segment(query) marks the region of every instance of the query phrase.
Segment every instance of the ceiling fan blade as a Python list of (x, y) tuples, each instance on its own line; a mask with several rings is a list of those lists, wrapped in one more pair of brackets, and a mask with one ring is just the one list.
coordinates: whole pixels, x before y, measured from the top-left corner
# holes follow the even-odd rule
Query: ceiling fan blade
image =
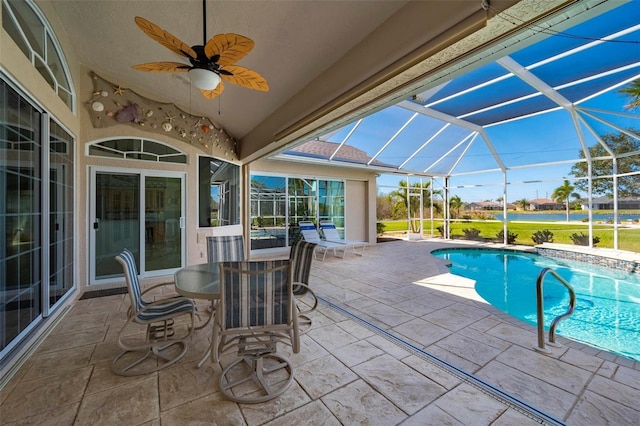
[(200, 91), (204, 97), (208, 99), (212, 99), (221, 94), (224, 89), (224, 85), (222, 81), (220, 81), (220, 82), (216, 88), (212, 90), (204, 90), (200, 89)]
[(231, 33), (227, 33), (225, 34), (217, 34), (209, 40), (205, 46), (205, 55), (210, 59), (217, 55), (219, 56), (219, 60), (215, 61), (218, 65), (224, 66), (233, 64), (248, 54), (253, 48), (255, 44), (252, 40), (242, 35)]
[[(231, 83), (247, 88), (265, 92), (269, 90), (269, 86), (265, 78), (256, 72), (250, 69), (240, 66), (230, 65), (222, 68), (220, 75), (222, 79)], [(227, 72), (232, 74), (228, 76)]]
[(147, 20), (141, 17), (135, 17), (135, 22), (142, 31), (150, 37), (180, 56), (189, 57), (196, 59), (197, 55), (195, 51), (189, 46), (171, 34)]
[(152, 62), (150, 63), (146, 63), (133, 66), (133, 69), (142, 71), (163, 73), (186, 72), (191, 68), (189, 65), (181, 63), (175, 62)]

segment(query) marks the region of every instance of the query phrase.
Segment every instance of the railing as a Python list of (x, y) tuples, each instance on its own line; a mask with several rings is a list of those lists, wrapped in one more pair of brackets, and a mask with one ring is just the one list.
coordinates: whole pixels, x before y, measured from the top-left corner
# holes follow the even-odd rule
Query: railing
[(536, 350), (544, 352), (551, 352), (545, 347), (544, 330), (544, 313), (543, 290), (544, 279), (547, 274), (551, 274), (562, 284), (568, 289), (570, 297), (569, 307), (566, 312), (556, 317), (552, 322), (549, 331), (549, 345), (554, 346), (558, 346), (555, 342), (555, 331), (557, 326), (560, 321), (567, 318), (573, 314), (575, 308), (576, 300), (575, 292), (570, 284), (557, 273), (553, 270), (549, 268), (543, 268), (539, 274), (536, 282), (537, 302), (538, 343), (538, 347), (535, 347)]

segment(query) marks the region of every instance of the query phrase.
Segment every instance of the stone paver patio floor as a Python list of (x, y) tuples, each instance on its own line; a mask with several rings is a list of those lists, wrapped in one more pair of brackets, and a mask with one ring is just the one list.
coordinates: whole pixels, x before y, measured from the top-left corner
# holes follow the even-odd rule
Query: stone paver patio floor
[[(262, 404), (245, 405), (223, 400), (217, 385), (221, 367), (207, 362), (200, 370), (196, 364), (208, 347), (210, 330), (196, 331), (185, 357), (174, 366), (144, 377), (121, 377), (113, 375), (108, 367), (117, 350), (115, 340), (129, 304), (124, 294), (76, 301), (72, 309), (0, 392), (0, 424), (140, 425), (236, 424), (409, 425), (441, 424), (462, 425), (523, 425), (557, 421), (577, 425), (640, 425), (640, 363), (561, 338), (562, 347), (547, 355), (532, 350), (537, 341), (536, 330), (483, 302), (473, 289), (472, 281), (448, 274), (445, 262), (430, 255), (431, 250), (451, 243), (423, 241), (395, 241), (368, 247), (363, 257), (348, 254), (344, 259), (327, 256), (326, 262), (314, 262), (311, 285), (323, 300), (313, 315), (314, 327), (301, 338), (301, 353), (290, 355), (295, 367), (295, 384), (279, 398)], [(283, 352), (290, 353), (290, 348), (280, 347)]]

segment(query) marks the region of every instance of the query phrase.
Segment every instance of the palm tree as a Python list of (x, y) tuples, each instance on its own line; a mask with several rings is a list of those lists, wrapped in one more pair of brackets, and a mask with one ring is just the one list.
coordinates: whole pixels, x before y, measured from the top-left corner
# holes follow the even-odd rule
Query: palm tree
[(570, 219), (570, 205), (569, 200), (570, 198), (579, 199), (580, 195), (574, 192), (575, 187), (569, 183), (567, 179), (565, 179), (563, 185), (556, 188), (553, 192), (551, 197), (554, 201), (559, 203), (564, 202), (566, 209), (566, 219), (568, 223)]
[[(419, 183), (413, 183), (407, 188), (407, 181), (399, 181), (399, 189), (390, 193), (390, 196), (396, 199), (397, 203), (401, 203), (405, 210), (409, 209), (410, 217), (418, 219), (410, 220), (411, 233), (417, 233), (420, 229), (420, 193), (422, 192), (423, 196), (422, 208), (429, 208), (431, 199), (429, 195), (430, 181)], [(434, 203), (434, 209), (438, 210), (439, 208), (438, 204)], [(434, 190), (434, 194), (441, 194), (440, 190)], [(395, 210), (398, 210), (396, 205)]]
[(640, 79), (636, 79), (628, 86), (624, 88), (619, 90), (619, 92), (627, 95), (631, 98), (631, 102), (624, 107), (627, 109), (632, 109), (640, 107)]
[(464, 204), (459, 196), (456, 195), (451, 197), (449, 201), (449, 205), (451, 209), (455, 210), (456, 214), (456, 219), (459, 215), (459, 211), (460, 209), (463, 205)]
[(514, 202), (514, 204), (519, 207), (523, 210), (526, 210), (527, 205), (529, 205), (529, 200), (525, 198), (518, 200)]

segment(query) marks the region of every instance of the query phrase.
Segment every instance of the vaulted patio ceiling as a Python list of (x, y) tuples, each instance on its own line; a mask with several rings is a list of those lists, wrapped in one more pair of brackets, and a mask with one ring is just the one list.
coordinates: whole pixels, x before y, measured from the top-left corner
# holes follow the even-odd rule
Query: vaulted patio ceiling
[[(448, 69), (434, 74), (419, 87), (372, 110), (299, 140), (295, 147), (283, 150), (274, 157), (300, 161), (326, 163), (348, 167), (364, 167), (382, 173), (398, 173), (422, 176), (456, 176), (491, 171), (501, 172), (544, 165), (572, 164), (581, 160), (579, 152), (595, 144), (607, 144), (600, 136), (609, 133), (624, 133), (631, 138), (640, 139), (639, 135), (627, 129), (640, 129), (638, 110), (628, 109), (629, 97), (618, 91), (640, 77), (640, 3), (619, 1), (593, 2), (582, 2), (556, 16), (529, 26), (509, 40), (483, 50)], [(491, 19), (515, 20), (507, 11)], [(635, 155), (639, 152), (629, 152), (624, 155)]]

